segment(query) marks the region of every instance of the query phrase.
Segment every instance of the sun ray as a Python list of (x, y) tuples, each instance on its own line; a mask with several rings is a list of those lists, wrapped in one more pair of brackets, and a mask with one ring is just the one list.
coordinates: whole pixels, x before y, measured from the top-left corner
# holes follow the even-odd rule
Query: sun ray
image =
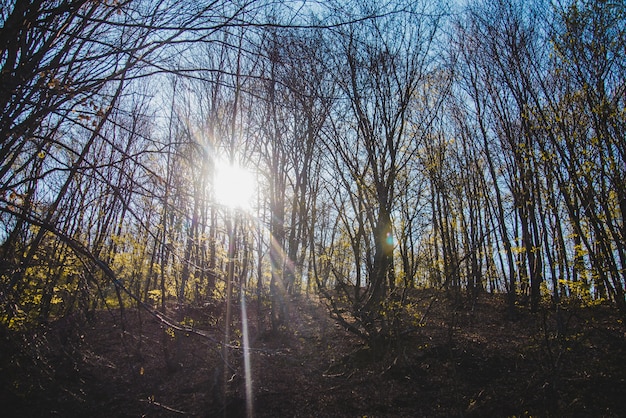
[(250, 347), (248, 330), (247, 313), (245, 296), (245, 292), (241, 291), (241, 308), (242, 330), (244, 361), (244, 375), (245, 381), (246, 407), (247, 417), (253, 417), (253, 386), (250, 356)]

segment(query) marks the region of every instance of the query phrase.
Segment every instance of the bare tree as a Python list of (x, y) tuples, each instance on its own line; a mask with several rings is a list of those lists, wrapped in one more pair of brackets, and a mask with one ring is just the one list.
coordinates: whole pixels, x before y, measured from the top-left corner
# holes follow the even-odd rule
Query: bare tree
[[(433, 44), (438, 28), (438, 14), (425, 5), (415, 5), (403, 13), (391, 11), (387, 17), (347, 26), (329, 40), (331, 70), (345, 102), (333, 111), (334, 129), (327, 136), (326, 146), (333, 158), (328, 162), (335, 172), (327, 181), (335, 181), (339, 177), (342, 191), (350, 198), (340, 198), (337, 210), (353, 250), (352, 261), (357, 267), (357, 279), (335, 272), (336, 280), (342, 284), (356, 287), (354, 295), (350, 294), (351, 312), (357, 319), (358, 332), (372, 342), (385, 339), (389, 331), (386, 300), (396, 287), (396, 273), (394, 259), (395, 240), (393, 214), (397, 207), (398, 179), (416, 152), (420, 139), (429, 128), (432, 117), (431, 108), (421, 107), (415, 99), (432, 79), (433, 65)], [(421, 129), (411, 123), (414, 116), (426, 123)], [(366, 269), (362, 283), (358, 273), (362, 263)], [(340, 310), (333, 309), (334, 314), (342, 321), (343, 316)], [(359, 293), (360, 285), (364, 285), (364, 294)], [(363, 3), (365, 8), (374, 6)]]

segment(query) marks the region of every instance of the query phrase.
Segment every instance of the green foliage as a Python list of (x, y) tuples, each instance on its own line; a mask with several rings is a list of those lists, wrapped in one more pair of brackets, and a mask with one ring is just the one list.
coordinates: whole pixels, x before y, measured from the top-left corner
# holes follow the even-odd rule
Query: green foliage
[(560, 280), (559, 283), (564, 286), (566, 286), (570, 293), (570, 300), (574, 300), (581, 304), (582, 306), (587, 307), (599, 306), (606, 302), (605, 298), (599, 297), (595, 297), (592, 293), (590, 285), (582, 281), (578, 281), (574, 282), (572, 281)]
[(180, 320), (181, 325), (187, 326), (193, 328), (195, 324), (195, 322), (193, 318), (186, 316), (185, 316), (181, 322)]
[(417, 302), (410, 301), (404, 305), (404, 308), (407, 322), (413, 327), (418, 327), (423, 325), (421, 322), (423, 316), (423, 312), (421, 311)]
[(159, 305), (161, 301), (162, 293), (160, 289), (153, 289), (148, 291), (148, 299), (152, 302), (153, 306), (157, 306)]

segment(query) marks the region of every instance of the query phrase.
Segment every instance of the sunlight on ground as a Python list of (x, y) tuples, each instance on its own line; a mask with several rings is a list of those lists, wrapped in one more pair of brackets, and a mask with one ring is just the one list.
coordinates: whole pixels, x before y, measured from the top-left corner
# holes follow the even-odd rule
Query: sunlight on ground
[(255, 177), (250, 171), (236, 164), (231, 164), (225, 161), (217, 160), (215, 168), (214, 188), (216, 201), (220, 204), (232, 209), (250, 210), (252, 206), (253, 197), (255, 190)]

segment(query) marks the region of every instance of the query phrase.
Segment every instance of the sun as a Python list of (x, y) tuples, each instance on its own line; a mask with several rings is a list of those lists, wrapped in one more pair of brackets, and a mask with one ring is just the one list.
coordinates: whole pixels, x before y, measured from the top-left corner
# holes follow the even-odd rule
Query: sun
[(218, 160), (215, 165), (214, 184), (214, 192), (217, 203), (232, 209), (250, 210), (252, 206), (252, 200), (255, 190), (256, 181), (254, 175), (247, 169), (236, 164), (232, 164), (226, 161)]

